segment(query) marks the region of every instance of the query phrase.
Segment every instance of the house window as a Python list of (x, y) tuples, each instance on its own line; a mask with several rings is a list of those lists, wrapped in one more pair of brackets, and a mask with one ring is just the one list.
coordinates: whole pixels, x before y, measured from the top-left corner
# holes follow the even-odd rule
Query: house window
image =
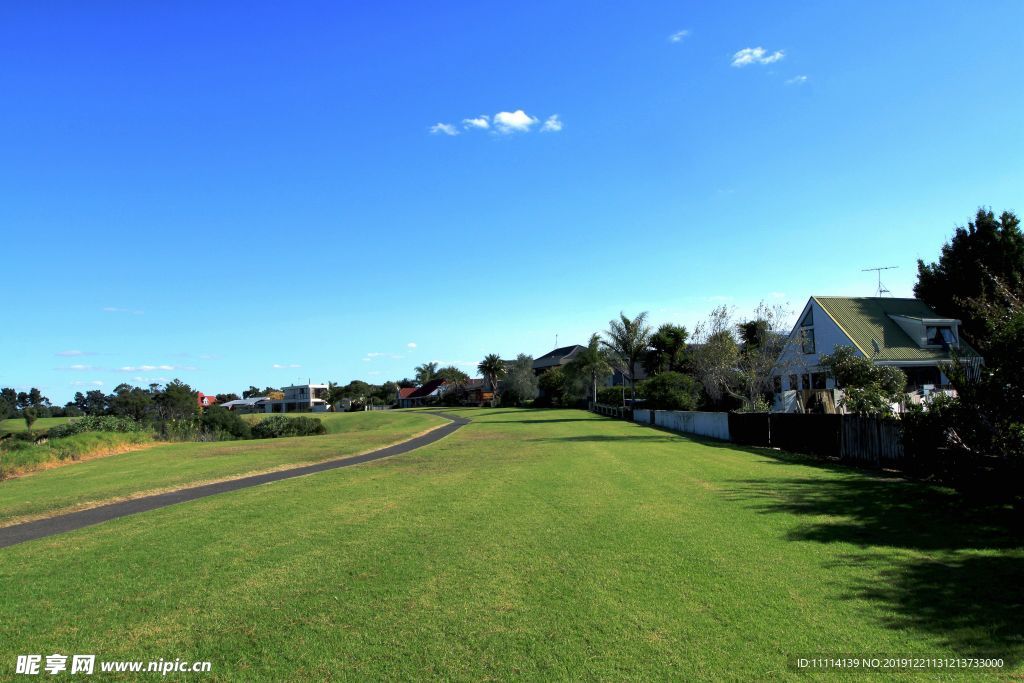
[(788, 380), (788, 386), (790, 390), (799, 390), (799, 382), (797, 374), (790, 374)]
[(951, 326), (928, 326), (926, 330), (927, 344), (931, 346), (938, 346), (947, 347), (956, 344), (956, 339)]
[(804, 354), (815, 354), (814, 324), (813, 317), (813, 309), (809, 309), (807, 314), (801, 322), (800, 327), (800, 333), (801, 349)]
[(773, 388), (775, 393), (777, 394), (782, 392), (782, 376), (773, 376)]
[(812, 388), (816, 390), (822, 390), (826, 389), (826, 373), (811, 373), (811, 380)]

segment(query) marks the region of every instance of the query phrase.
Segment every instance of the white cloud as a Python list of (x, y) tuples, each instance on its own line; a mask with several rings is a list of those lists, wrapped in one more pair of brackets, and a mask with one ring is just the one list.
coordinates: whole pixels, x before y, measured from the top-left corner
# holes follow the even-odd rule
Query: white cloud
[(784, 51), (779, 50), (770, 54), (761, 46), (754, 48), (745, 48), (735, 53), (732, 58), (731, 66), (738, 68), (753, 64), (772, 64), (784, 58)]
[(69, 366), (68, 365), (68, 369), (78, 371), (86, 371), (96, 369), (92, 366), (83, 364), (73, 364)]
[(784, 81), (788, 85), (802, 85), (807, 82), (809, 76), (803, 75), (799, 75)]
[(440, 366), (453, 366), (476, 367), (479, 363), (478, 361), (458, 360), (451, 361), (447, 360), (434, 359), (430, 362), (436, 363)]
[(273, 369), (293, 369), (303, 367), (299, 364), (295, 364), (293, 363), (289, 364), (285, 364), (275, 363), (271, 365)]
[(123, 366), (117, 369), (119, 372), (150, 372), (155, 370), (168, 371), (193, 371), (197, 369), (193, 366), (180, 366), (165, 364), (158, 365), (149, 365), (127, 366)]
[(670, 42), (677, 43), (682, 42), (689, 34), (689, 30), (681, 30), (672, 34), (669, 38)]
[(413, 349), (417, 348), (417, 346), (416, 342), (410, 342), (406, 344), (407, 348)]
[(481, 116), (472, 118), (467, 118), (462, 121), (464, 128), (469, 129), (473, 128), (486, 130), (490, 128), (489, 118), (486, 114)]
[(538, 123), (538, 119), (527, 114), (523, 110), (519, 109), (514, 112), (508, 112), (502, 111), (494, 115), (493, 120), (495, 128), (500, 132), (506, 134), (517, 132), (526, 132), (530, 131), (532, 126)]
[(86, 381), (80, 380), (71, 381), (71, 385), (77, 387), (90, 386), (99, 387), (104, 385), (103, 381), (97, 380)]
[(101, 309), (103, 312), (112, 313), (126, 313), (134, 315), (142, 315), (145, 311), (134, 309), (118, 307), (108, 306)]
[(561, 131), (563, 127), (563, 123), (560, 119), (558, 114), (554, 114), (547, 119), (541, 128), (542, 132), (557, 132)]
[(439, 122), (430, 127), (429, 131), (433, 134), (443, 134), (449, 136), (455, 136), (459, 134), (459, 132), (454, 125), (446, 123)]
[(62, 357), (73, 357), (86, 356), (97, 355), (93, 352), (86, 352), (78, 350), (69, 350), (65, 351), (57, 352), (55, 355)]

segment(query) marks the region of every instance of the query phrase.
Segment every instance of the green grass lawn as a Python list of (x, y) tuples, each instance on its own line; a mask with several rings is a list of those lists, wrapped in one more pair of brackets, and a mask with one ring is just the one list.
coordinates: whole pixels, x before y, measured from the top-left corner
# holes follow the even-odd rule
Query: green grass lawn
[(417, 433), (445, 423), (442, 419), (430, 415), (395, 412), (358, 413), (329, 414), (324, 421), (330, 433), (320, 436), (205, 443), (177, 443), (76, 463), (0, 482), (0, 524), (28, 516), (86, 506), (147, 491), (185, 486), (196, 482), (241, 476), (247, 473), (301, 463), (322, 461), (373, 449), (406, 439)]
[[(32, 431), (42, 431), (68, 422), (74, 418), (62, 417), (46, 417), (39, 418), (33, 423)], [(23, 418), (10, 418), (8, 419), (0, 420), (0, 432), (18, 432), (27, 431), (26, 423)]]
[(17, 653), (96, 653), (100, 659), (188, 659), (214, 662), (204, 680), (451, 679), (758, 680), (807, 677), (789, 670), (786, 658), (798, 655), (992, 655), (1002, 657), (1019, 673), (1024, 652), (1021, 578), (1024, 574), (1024, 543), (1001, 511), (964, 506), (946, 490), (716, 443), (704, 443), (577, 411), (474, 410), (473, 423), (434, 445), (403, 456), (199, 500), (0, 550), (0, 665), (11, 668)]

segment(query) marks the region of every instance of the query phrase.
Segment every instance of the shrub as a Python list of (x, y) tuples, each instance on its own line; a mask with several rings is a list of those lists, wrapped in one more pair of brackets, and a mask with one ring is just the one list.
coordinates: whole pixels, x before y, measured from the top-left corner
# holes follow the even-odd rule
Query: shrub
[(255, 424), (251, 429), (252, 435), (256, 438), (272, 438), (317, 435), (326, 433), (326, 429), (319, 419), (307, 417), (288, 417), (281, 415), (275, 415), (267, 418)]
[(610, 387), (598, 388), (598, 403), (610, 405), (621, 406), (623, 403), (623, 388), (620, 386), (614, 386)]
[(638, 384), (638, 394), (645, 399), (644, 407), (661, 410), (694, 410), (698, 404), (702, 385), (696, 380), (688, 375), (672, 371), (659, 373), (659, 374)]
[(217, 440), (240, 439), (251, 439), (251, 428), (248, 423), (235, 413), (222, 407), (214, 406), (205, 410), (201, 418), (201, 423), (204, 431), (216, 437)]
[(128, 433), (145, 431), (145, 427), (139, 422), (131, 418), (112, 416), (86, 416), (72, 420), (66, 424), (50, 428), (48, 434), (50, 438), (62, 438), (86, 432), (105, 432)]

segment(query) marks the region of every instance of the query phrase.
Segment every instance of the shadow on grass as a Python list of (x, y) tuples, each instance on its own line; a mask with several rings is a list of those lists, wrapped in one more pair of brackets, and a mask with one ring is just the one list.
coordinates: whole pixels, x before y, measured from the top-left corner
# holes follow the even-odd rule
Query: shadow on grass
[(960, 656), (1001, 656), (1011, 667), (1024, 658), (1024, 539), (1021, 520), (1009, 507), (974, 504), (946, 489), (891, 477), (879, 477), (844, 469), (843, 475), (829, 480), (816, 477), (735, 481), (729, 497), (752, 506), (765, 514), (787, 514), (814, 519), (789, 532), (787, 540), (850, 544), (864, 548), (883, 547), (909, 552), (851, 554), (836, 564), (861, 566), (873, 571), (871, 580), (848, 586), (848, 598), (866, 600), (878, 606), (878, 619), (891, 629), (912, 629), (938, 638)]
[(670, 443), (677, 442), (678, 438), (670, 435), (658, 436), (614, 435), (592, 435), (585, 435), (558, 437), (548, 437), (525, 439), (525, 441), (550, 443), (569, 442), (607, 442), (611, 443), (620, 442), (626, 442), (639, 444), (650, 443)]
[(560, 418), (538, 419), (495, 419), (491, 420), (478, 418), (473, 421), (480, 423), (505, 424), (531, 424), (554, 423), (591, 422), (595, 422), (595, 418)]

